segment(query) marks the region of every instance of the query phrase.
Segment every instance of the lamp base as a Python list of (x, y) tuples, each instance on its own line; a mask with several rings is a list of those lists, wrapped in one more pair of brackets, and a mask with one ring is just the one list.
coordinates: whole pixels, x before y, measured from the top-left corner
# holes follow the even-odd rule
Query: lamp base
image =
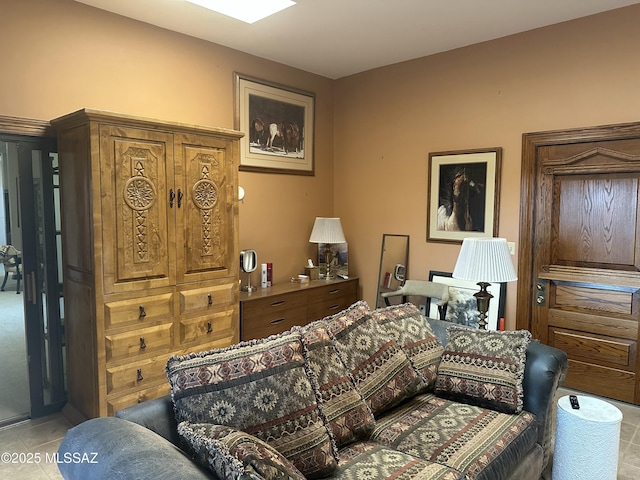
[(479, 312), (478, 327), (480, 329), (486, 330), (486, 326), (488, 322), (486, 320), (489, 307), (490, 300), (494, 296), (486, 289), (492, 284), (485, 282), (478, 282), (477, 285), (480, 286), (480, 291), (474, 294), (477, 302), (477, 307)]

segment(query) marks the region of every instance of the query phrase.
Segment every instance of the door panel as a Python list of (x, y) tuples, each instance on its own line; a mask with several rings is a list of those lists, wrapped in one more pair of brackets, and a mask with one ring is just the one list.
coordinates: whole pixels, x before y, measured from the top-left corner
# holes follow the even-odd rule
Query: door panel
[(637, 357), (640, 284), (639, 192), (640, 188), (640, 126), (608, 127), (524, 135), (523, 181), (521, 214), (528, 208), (532, 213), (522, 215), (521, 242), (531, 245), (521, 251), (518, 294), (519, 318), (532, 319), (529, 325), (519, 319), (518, 328), (531, 328), (535, 338), (568, 352), (570, 365), (565, 384), (569, 387), (625, 401), (640, 403), (639, 380), (640, 365)]

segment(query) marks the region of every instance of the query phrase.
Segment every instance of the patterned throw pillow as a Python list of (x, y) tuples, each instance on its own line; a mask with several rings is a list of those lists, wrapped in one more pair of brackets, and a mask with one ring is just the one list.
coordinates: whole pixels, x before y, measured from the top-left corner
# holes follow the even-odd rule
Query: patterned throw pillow
[(438, 367), (443, 351), (443, 347), (438, 338), (433, 332), (429, 323), (416, 306), (410, 303), (405, 303), (375, 310), (372, 314), (374, 319), (384, 327), (403, 349), (415, 368), (422, 377), (424, 384), (420, 391), (433, 391)]
[(523, 381), (527, 346), (531, 339), (531, 333), (525, 330), (500, 332), (496, 331), (480, 330), (457, 326), (448, 326), (448, 340), (438, 370), (434, 392), (441, 397), (506, 413), (521, 413), (523, 405)]
[(346, 310), (327, 319), (327, 329), (332, 337), (342, 361), (354, 380), (364, 399), (375, 417), (417, 393), (422, 381), (413, 368), (407, 356), (382, 325), (378, 324), (372, 317), (367, 304), (361, 301), (354, 304)]
[(221, 479), (228, 479), (301, 480), (305, 478), (289, 461), (266, 443), (244, 432), (220, 425), (210, 424), (192, 424), (188, 422), (181, 422), (178, 426), (178, 432), (187, 442), (197, 463), (213, 472)]
[(340, 447), (359, 439), (368, 438), (375, 427), (375, 420), (344, 366), (326, 329), (324, 321), (317, 321), (302, 328), (302, 340), (307, 350), (307, 359), (309, 368), (316, 377), (321, 406), (333, 435), (336, 445)]
[(222, 424), (246, 432), (266, 442), (286, 457), (308, 478), (328, 476), (336, 468), (335, 452), (328, 431), (321, 418), (315, 395), (305, 371), (303, 349), (299, 333), (288, 333), (262, 340), (241, 343), (228, 348), (170, 358), (166, 368), (172, 394), (177, 422)]

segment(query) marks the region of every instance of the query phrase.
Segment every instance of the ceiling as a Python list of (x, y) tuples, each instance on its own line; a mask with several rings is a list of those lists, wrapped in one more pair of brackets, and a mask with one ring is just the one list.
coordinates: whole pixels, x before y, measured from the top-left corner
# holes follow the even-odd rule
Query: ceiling
[(247, 24), (208, 10), (184, 0), (75, 0), (82, 3), (174, 31), (202, 39), (333, 79), (339, 78), (371, 69), (465, 46), (637, 3), (630, 0), (329, 0), (296, 0), (297, 4), (254, 24)]

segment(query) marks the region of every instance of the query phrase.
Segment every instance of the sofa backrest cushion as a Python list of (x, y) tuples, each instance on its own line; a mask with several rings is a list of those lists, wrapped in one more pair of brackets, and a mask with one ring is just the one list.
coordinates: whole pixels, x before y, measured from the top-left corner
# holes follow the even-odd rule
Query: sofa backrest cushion
[(326, 329), (326, 322), (319, 320), (301, 328), (303, 343), (306, 349), (308, 366), (317, 381), (311, 385), (317, 385), (321, 408), (324, 414), (337, 446), (341, 447), (354, 441), (368, 438), (375, 427), (375, 420), (372, 414), (355, 385), (339, 356), (334, 343)]
[(209, 423), (225, 425), (251, 434), (266, 442), (286, 457), (306, 476), (311, 478), (329, 475), (336, 467), (336, 453), (327, 428), (321, 418), (314, 391), (306, 374), (304, 357), (300, 334), (294, 332), (239, 344), (223, 349), (171, 357), (166, 368), (178, 422)]
[(531, 339), (531, 333), (525, 330), (499, 332), (451, 325), (447, 328), (448, 338), (437, 373), (435, 388), (435, 393), (441, 397), (506, 413), (520, 413), (523, 407), (523, 382), (527, 347)]
[(437, 369), (441, 359), (444, 348), (428, 322), (415, 305), (410, 303), (375, 309), (372, 313), (373, 318), (384, 327), (402, 348), (424, 382), (419, 391), (433, 391), (436, 379)]
[(407, 356), (386, 329), (372, 318), (370, 309), (365, 302), (360, 301), (343, 311), (327, 319), (327, 329), (335, 342), (337, 350), (342, 361), (354, 380), (364, 399), (375, 417), (417, 393), (422, 381), (413, 368)]
[(296, 467), (277, 451), (261, 440), (244, 432), (221, 425), (209, 424), (193, 424), (189, 422), (181, 422), (178, 426), (178, 433), (184, 437), (196, 462), (200, 465), (208, 469), (222, 479), (238, 479), (291, 480), (306, 480)]

